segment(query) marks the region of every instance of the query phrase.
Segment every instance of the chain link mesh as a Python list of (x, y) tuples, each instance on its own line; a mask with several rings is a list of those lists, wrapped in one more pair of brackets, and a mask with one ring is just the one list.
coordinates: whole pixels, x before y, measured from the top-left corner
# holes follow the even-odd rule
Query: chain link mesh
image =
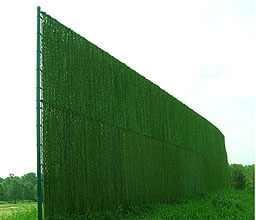
[(43, 163), (45, 210), (45, 217), (60, 215), (82, 214), (90, 210), (114, 209), (120, 206), (124, 206), (132, 202), (139, 204), (159, 202), (169, 202), (184, 195), (211, 190), (229, 187), (228, 167), (224, 136), (215, 126), (169, 94), (84, 38), (46, 14), (42, 12), (42, 86), (43, 108), (42, 114), (43, 126)]

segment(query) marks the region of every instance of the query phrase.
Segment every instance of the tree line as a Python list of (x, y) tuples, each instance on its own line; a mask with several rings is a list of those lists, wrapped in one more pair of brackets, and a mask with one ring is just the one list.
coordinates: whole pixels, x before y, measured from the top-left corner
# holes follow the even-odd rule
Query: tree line
[(255, 165), (246, 165), (244, 166), (240, 164), (233, 164), (229, 165), (230, 178), (230, 182), (231, 188), (236, 189), (254, 189), (255, 185)]
[(16, 176), (13, 174), (9, 174), (9, 175), (6, 179), (0, 178), (0, 201), (14, 201), (15, 204), (17, 200), (21, 200), (21, 201), (25, 200), (29, 200), (29, 201), (33, 200), (35, 201), (37, 196), (36, 195), (37, 190), (36, 185), (37, 187), (37, 181), (36, 174), (31, 172), (26, 174), (21, 177)]
[[(26, 174), (21, 177), (15, 176), (14, 174), (10, 174), (6, 179), (0, 178), (0, 201), (14, 201), (15, 204), (17, 200), (31, 200), (36, 201), (37, 195), (37, 179), (36, 174), (31, 172)], [(229, 166), (230, 180), (231, 188), (236, 189), (254, 189), (255, 183), (255, 165), (248, 165), (244, 166), (240, 164), (231, 164)]]

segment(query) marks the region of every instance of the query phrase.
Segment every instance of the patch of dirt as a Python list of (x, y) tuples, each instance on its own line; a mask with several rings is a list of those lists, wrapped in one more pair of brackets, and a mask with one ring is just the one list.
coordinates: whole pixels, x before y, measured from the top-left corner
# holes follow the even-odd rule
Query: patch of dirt
[(0, 207), (0, 209), (15, 209), (20, 207), (11, 206), (9, 207)]

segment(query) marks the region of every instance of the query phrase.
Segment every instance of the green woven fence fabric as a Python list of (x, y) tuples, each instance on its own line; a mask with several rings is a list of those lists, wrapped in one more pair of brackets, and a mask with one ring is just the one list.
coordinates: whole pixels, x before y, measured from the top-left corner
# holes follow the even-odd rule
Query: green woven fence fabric
[(42, 12), (42, 33), (41, 38), (42, 60), (42, 96), (43, 108), (42, 115), (43, 131), (42, 135), (45, 217), (83, 213), (92, 210), (115, 209), (121, 205), (125, 206), (132, 202), (138, 204), (168, 202), (185, 195), (229, 187), (228, 167), (224, 136), (215, 126), (172, 96), (110, 55), (46, 14)]

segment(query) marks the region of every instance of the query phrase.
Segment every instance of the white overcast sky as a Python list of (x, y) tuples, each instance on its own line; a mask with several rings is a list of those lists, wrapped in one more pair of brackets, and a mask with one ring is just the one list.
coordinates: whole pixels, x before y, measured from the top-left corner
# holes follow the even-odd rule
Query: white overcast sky
[(82, 1), (37, 0), (17, 1), (10, 0), (0, 2), (0, 124), (0, 177), (6, 178), (10, 173), (20, 176), (28, 172), (36, 172), (36, 79), (36, 6), (40, 5), (43, 10), (90, 41), (109, 53), (174, 96), (207, 119), (219, 128), (225, 136), (229, 163), (253, 164), (255, 159), (255, 106), (256, 42), (255, 4), (253, 0), (172, 0), (166, 1), (158, 0), (152, 1), (134, 0)]

